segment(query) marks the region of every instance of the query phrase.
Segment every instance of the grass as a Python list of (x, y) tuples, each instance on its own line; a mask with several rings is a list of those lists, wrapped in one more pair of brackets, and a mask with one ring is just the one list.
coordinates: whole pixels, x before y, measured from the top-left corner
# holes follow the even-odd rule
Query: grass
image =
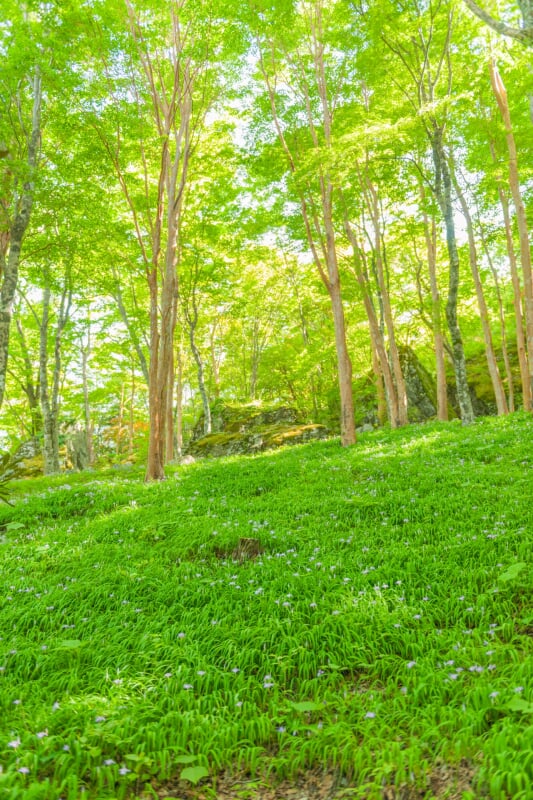
[[(177, 467), (162, 485), (144, 485), (138, 468), (24, 481), (16, 485), (15, 506), (0, 508), (1, 563), (0, 588), (0, 796), (13, 800), (157, 797), (157, 787), (181, 774), (192, 784), (206, 774), (204, 795), (216, 797), (216, 778), (224, 768), (281, 780), (322, 764), (345, 778), (346, 798), (433, 797), (430, 780), (437, 770), (468, 769), (472, 788), (456, 795), (452, 778), (440, 797), (533, 798), (533, 627), (531, 551), (533, 524), (533, 419), (519, 413), (508, 418), (484, 420), (467, 429), (451, 422), (363, 435), (357, 447), (343, 451), (335, 440), (249, 457)], [(217, 558), (216, 553), (233, 551), (240, 537), (259, 537), (265, 551), (259, 558), (241, 563)]]

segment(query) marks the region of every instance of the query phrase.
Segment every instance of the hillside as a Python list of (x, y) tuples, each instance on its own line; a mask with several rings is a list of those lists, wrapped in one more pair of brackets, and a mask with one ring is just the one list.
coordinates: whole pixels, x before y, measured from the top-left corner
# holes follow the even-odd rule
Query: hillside
[[(533, 794), (533, 621), (531, 553), (533, 526), (533, 419), (519, 413), (462, 428), (459, 423), (441, 423), (362, 435), (356, 448), (341, 449), (336, 439), (249, 457), (234, 457), (173, 468), (166, 483), (145, 485), (138, 468), (30, 480), (17, 484), (13, 508), (0, 508), (2, 569), (0, 579), (0, 798), (34, 800), (177, 797), (304, 798), (531, 798)], [(251, 557), (239, 547), (240, 538), (259, 539), (261, 553)]]

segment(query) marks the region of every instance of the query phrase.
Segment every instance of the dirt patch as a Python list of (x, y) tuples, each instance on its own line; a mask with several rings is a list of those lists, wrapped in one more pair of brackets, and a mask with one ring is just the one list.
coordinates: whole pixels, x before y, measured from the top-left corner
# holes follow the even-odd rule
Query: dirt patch
[[(335, 772), (317, 769), (308, 771), (297, 779), (291, 781), (285, 780), (277, 783), (264, 779), (226, 773), (222, 774), (214, 784), (192, 788), (177, 780), (160, 787), (152, 786), (159, 799), (174, 798), (178, 800), (268, 800), (348, 800), (353, 797), (362, 800), (366, 796), (361, 793), (361, 788)], [(458, 765), (442, 765), (434, 768), (427, 778), (426, 787), (422, 788), (406, 784), (399, 787), (382, 785), (380, 797), (384, 800), (461, 800), (466, 792), (473, 792), (476, 770), (473, 764), (464, 760)]]

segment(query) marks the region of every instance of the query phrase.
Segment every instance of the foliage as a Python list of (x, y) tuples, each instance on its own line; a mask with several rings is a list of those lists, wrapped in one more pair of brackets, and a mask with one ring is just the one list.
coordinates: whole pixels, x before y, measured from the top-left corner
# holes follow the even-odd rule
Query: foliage
[[(431, 780), (442, 771), (452, 792), (455, 774), (468, 773), (464, 797), (497, 800), (530, 797), (533, 790), (531, 709), (532, 687), (531, 441), (533, 422), (528, 414), (485, 420), (466, 430), (457, 423), (439, 423), (362, 435), (358, 448), (342, 451), (335, 440), (248, 458), (235, 458), (174, 468), (166, 483), (143, 486), (138, 467), (21, 482), (16, 486), (15, 507), (0, 509), (0, 523), (6, 530), (0, 581), (1, 795), (57, 800), (145, 797), (172, 779), (211, 781), (225, 768), (251, 772), (254, 776), (291, 777), (319, 764), (345, 778), (351, 796), (369, 800), (409, 793), (429, 796)], [(241, 536), (260, 538), (264, 554), (237, 563), (216, 554), (231, 553)]]

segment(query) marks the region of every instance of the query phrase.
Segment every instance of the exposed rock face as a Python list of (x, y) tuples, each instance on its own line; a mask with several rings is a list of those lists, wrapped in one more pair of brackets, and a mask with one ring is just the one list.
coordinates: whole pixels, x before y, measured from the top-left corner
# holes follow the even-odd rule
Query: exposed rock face
[(435, 417), (437, 413), (437, 398), (436, 381), (420, 361), (413, 350), (408, 347), (401, 347), (400, 352), (400, 360), (406, 386), (408, 401), (409, 418), (411, 422), (417, 422)]
[(186, 453), (195, 457), (218, 457), (239, 454), (250, 454), (287, 445), (296, 444), (329, 437), (329, 431), (322, 425), (305, 423), (296, 409), (288, 407), (272, 408), (263, 408), (257, 405), (243, 406), (220, 406), (213, 408), (213, 433), (202, 437), (203, 425), (203, 418), (199, 419)]
[[(436, 381), (419, 359), (414, 351), (408, 347), (401, 347), (400, 352), (400, 358), (407, 389), (410, 421), (415, 422), (426, 420), (437, 416)], [(470, 360), (467, 365), (469, 377), (476, 378), (469, 383), (470, 394), (475, 415), (484, 416), (496, 413), (490, 382), (486, 387), (482, 379), (487, 384), (485, 363), (481, 357), (481, 369), (478, 365), (477, 360)], [(452, 374), (447, 389), (450, 417), (460, 416), (460, 411)]]

